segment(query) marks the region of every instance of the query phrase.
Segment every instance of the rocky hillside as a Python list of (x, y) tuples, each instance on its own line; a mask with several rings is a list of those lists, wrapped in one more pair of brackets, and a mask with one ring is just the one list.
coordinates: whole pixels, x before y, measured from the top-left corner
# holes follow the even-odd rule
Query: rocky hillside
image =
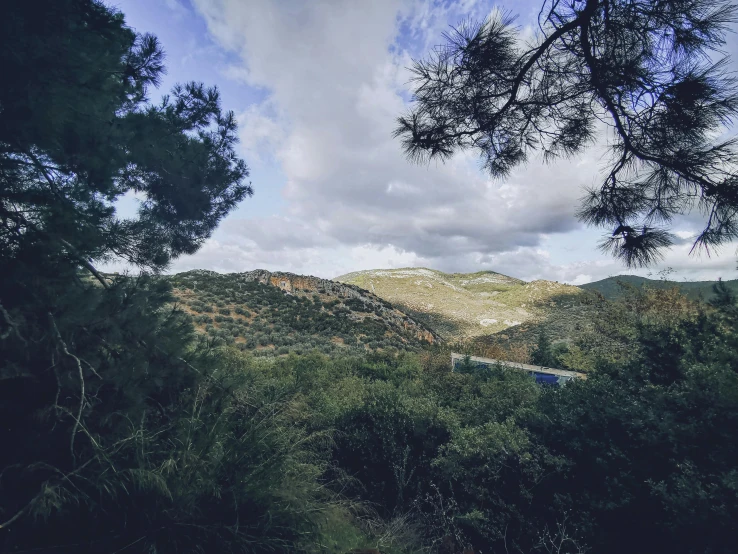
[(259, 270), (244, 273), (220, 274), (211, 271), (195, 270), (168, 277), (184, 310), (190, 313), (199, 331), (215, 339), (261, 354), (278, 354), (299, 353), (315, 349), (325, 352), (344, 351), (348, 349), (377, 350), (392, 348), (412, 350), (439, 341), (438, 335), (384, 300), (355, 286), (307, 276)]
[(467, 274), (449, 274), (424, 268), (407, 268), (391, 270), (371, 270), (352, 273), (337, 277), (335, 281), (361, 287), (392, 303), (437, 331), (445, 338), (463, 338), (494, 334), (511, 327), (550, 318), (553, 312), (565, 314), (577, 312), (586, 294), (581, 288), (550, 281), (541, 281), (526, 282), (494, 272), (482, 272)]

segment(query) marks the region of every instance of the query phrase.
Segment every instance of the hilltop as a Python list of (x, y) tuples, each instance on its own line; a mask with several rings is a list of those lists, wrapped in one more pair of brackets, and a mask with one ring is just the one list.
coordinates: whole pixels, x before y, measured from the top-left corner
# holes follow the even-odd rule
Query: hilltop
[[(675, 281), (650, 279), (632, 275), (620, 275), (581, 285), (581, 289), (599, 292), (608, 300), (613, 300), (621, 297), (624, 293), (624, 288), (618, 283), (622, 283), (639, 288), (666, 289), (675, 287), (679, 289), (681, 293), (693, 300), (707, 300), (713, 296), (713, 287), (716, 281)], [(723, 281), (734, 292), (738, 293), (738, 280)]]
[(314, 277), (262, 270), (243, 273), (220, 274), (212, 271), (195, 270), (166, 277), (174, 287), (174, 292), (183, 310), (191, 315), (198, 331), (212, 338), (258, 354), (276, 354), (301, 353), (316, 349), (326, 353), (356, 349), (362, 351), (392, 348), (414, 350), (439, 340), (438, 335), (384, 300), (357, 287)]
[(511, 327), (550, 318), (552, 312), (570, 312), (578, 308), (587, 294), (580, 288), (551, 281), (540, 280), (528, 282), (491, 271), (464, 274), (460, 273), (449, 274), (425, 268), (404, 268), (388, 270), (370, 270), (351, 273), (337, 277), (335, 281), (361, 287), (392, 303), (437, 331), (443, 338), (466, 338), (497, 333)]

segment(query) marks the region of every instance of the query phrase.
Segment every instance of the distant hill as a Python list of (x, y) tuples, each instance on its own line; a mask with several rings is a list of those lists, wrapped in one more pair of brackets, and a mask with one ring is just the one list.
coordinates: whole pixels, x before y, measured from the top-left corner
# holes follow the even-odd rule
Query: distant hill
[(389, 270), (368, 270), (343, 275), (333, 280), (363, 288), (392, 303), (421, 322), (436, 330), (442, 337), (451, 339), (472, 337), (493, 334), (508, 328), (547, 317), (554, 311), (576, 311), (585, 292), (580, 288), (550, 281), (534, 281), (529, 283), (501, 274), (489, 271), (466, 274), (449, 274), (425, 268), (405, 268)]
[[(586, 284), (579, 286), (583, 289), (598, 292), (611, 301), (624, 295), (624, 290), (620, 283), (636, 287), (647, 287), (659, 289), (678, 287), (684, 295), (691, 299), (706, 301), (713, 296), (712, 288), (716, 281), (680, 281), (657, 280), (631, 275), (621, 275)], [(738, 280), (723, 281), (729, 288), (738, 293)]]
[(184, 310), (191, 314), (198, 330), (214, 339), (259, 354), (280, 355), (292, 352), (300, 353), (315, 349), (327, 353), (354, 349), (362, 351), (392, 348), (414, 350), (440, 340), (436, 334), (386, 301), (356, 287), (314, 277), (260, 270), (243, 273), (221, 274), (209, 271), (196, 270), (165, 277), (173, 284), (175, 294)]
[[(450, 340), (487, 337), (491, 340), (508, 340), (531, 345), (543, 329), (554, 340), (568, 340), (590, 327), (599, 303), (590, 292), (598, 292), (607, 300), (618, 299), (624, 292), (618, 281), (637, 287), (666, 288), (677, 286), (690, 298), (706, 300), (712, 295), (712, 281), (684, 282), (657, 280), (628, 275), (609, 278), (577, 287), (544, 280), (528, 282), (490, 271), (449, 274), (425, 268), (405, 268), (390, 270), (368, 270), (347, 274), (332, 280), (264, 270), (227, 274), (198, 270), (165, 277), (173, 284), (175, 293), (184, 310), (191, 314), (198, 330), (212, 338), (258, 354), (279, 355), (316, 349), (323, 352), (380, 350), (390, 348), (416, 350), (445, 339)], [(738, 294), (738, 279), (725, 283)]]

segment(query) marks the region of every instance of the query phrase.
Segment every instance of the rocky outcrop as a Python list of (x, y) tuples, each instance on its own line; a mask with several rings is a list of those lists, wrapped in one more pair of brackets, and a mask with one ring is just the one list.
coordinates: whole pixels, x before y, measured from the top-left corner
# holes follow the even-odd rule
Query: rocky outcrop
[(233, 274), (234, 280), (253, 281), (279, 288), (290, 294), (307, 293), (317, 294), (340, 299), (354, 299), (365, 305), (369, 312), (373, 312), (377, 318), (385, 321), (393, 326), (413, 335), (419, 339), (432, 344), (440, 342), (440, 338), (437, 334), (394, 307), (390, 303), (367, 291), (356, 286), (311, 276), (298, 275), (286, 272), (271, 272), (260, 268), (249, 272)]
[[(361, 298), (360, 288), (312, 276), (298, 275), (286, 272), (272, 272), (260, 269), (234, 275), (234, 277), (249, 281), (255, 281), (274, 286), (291, 293), (296, 292), (312, 292), (344, 298)], [(376, 297), (377, 301), (382, 302), (380, 298)]]

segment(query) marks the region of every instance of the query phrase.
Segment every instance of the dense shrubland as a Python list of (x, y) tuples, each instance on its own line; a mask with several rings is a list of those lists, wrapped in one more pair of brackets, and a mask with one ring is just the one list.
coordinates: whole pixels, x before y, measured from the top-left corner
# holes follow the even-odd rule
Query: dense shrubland
[[(621, 336), (629, 336), (631, 347), (628, 356), (614, 362), (607, 350), (596, 356), (589, 378), (558, 389), (541, 388), (516, 371), (469, 374), (449, 373), (446, 352), (359, 359), (291, 358), (275, 364), (272, 370), (287, 371), (314, 412), (312, 425), (335, 429), (332, 462), (357, 480), (343, 488), (344, 493), (370, 503), (385, 520), (400, 518), (417, 534), (416, 547), (448, 544), (450, 536), (458, 550), (468, 546), (480, 551), (546, 551), (547, 540), (565, 543), (564, 553), (589, 548), (597, 552), (730, 552), (738, 507), (735, 455), (738, 444), (733, 432), (738, 421), (738, 376), (736, 371), (734, 306), (729, 302), (719, 310), (697, 306), (666, 291), (643, 294), (614, 309), (622, 309), (630, 315), (621, 325)], [(300, 375), (309, 359), (309, 377)]]
[[(589, 350), (593, 366), (588, 378), (558, 389), (541, 387), (522, 373), (503, 369), (452, 374), (446, 349), (327, 356), (317, 351), (278, 357), (253, 356), (234, 347), (195, 340), (185, 314), (172, 308), (166, 281), (145, 279), (119, 281), (106, 290), (85, 280), (67, 293), (69, 313), (53, 316), (62, 337), (33, 337), (19, 320), (3, 342), (6, 361), (25, 339), (57, 342), (58, 383), (52, 370), (32, 387), (20, 376), (6, 376), (3, 385), (2, 421), (12, 422), (4, 440), (16, 448), (3, 451), (3, 517), (11, 522), (3, 538), (5, 551), (35, 548), (77, 552), (81, 543), (93, 551), (114, 551), (127, 545), (135, 551), (343, 551), (358, 547), (377, 547), (389, 553), (472, 548), (479, 551), (543, 552), (563, 543), (562, 552), (727, 552), (732, 549), (738, 506), (737, 469), (738, 381), (736, 353), (736, 305), (728, 292), (718, 297), (717, 307), (699, 306), (668, 291), (640, 292), (612, 305), (619, 340), (629, 341), (628, 355), (613, 357), (611, 348)], [(79, 416), (77, 362), (81, 362), (87, 399)]]

